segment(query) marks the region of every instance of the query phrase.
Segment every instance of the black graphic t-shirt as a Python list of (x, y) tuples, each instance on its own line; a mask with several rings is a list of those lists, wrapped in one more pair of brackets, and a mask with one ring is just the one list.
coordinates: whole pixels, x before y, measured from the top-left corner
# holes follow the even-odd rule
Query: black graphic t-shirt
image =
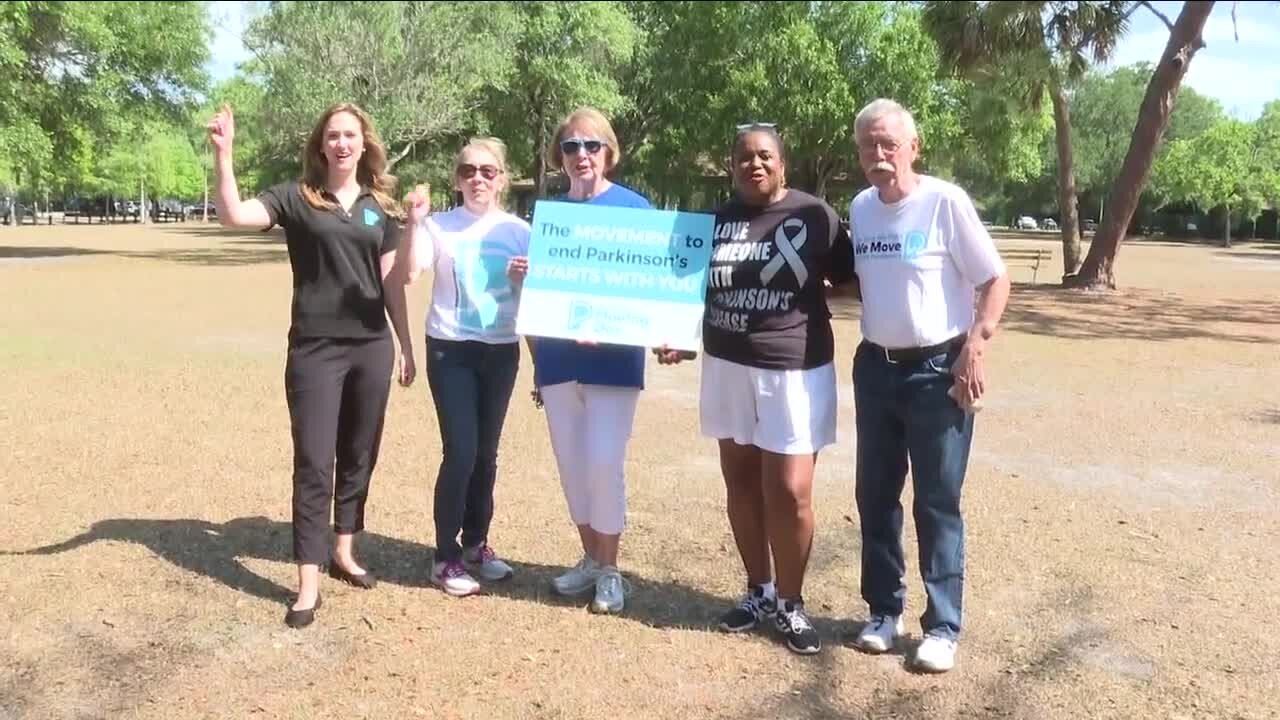
[(853, 279), (853, 255), (848, 233), (831, 207), (812, 195), (791, 188), (782, 200), (765, 208), (749, 207), (736, 198), (718, 209), (708, 283), (703, 339), (705, 352), (718, 358), (753, 367), (769, 369), (811, 369), (833, 361), (834, 345), (823, 281), (827, 277), (834, 286)]

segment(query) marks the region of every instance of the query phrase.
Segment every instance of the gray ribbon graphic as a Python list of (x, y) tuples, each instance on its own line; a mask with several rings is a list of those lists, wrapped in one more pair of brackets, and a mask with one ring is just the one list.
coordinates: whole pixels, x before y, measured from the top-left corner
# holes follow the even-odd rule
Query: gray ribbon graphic
[[(807, 227), (799, 218), (790, 218), (783, 222), (775, 232), (775, 242), (778, 252), (763, 268), (761, 272), (761, 279), (762, 285), (769, 285), (774, 276), (781, 270), (784, 264), (789, 265), (795, 276), (799, 286), (803, 287), (807, 280), (807, 269), (796, 251), (804, 245), (807, 238)], [(799, 231), (792, 240), (787, 238), (786, 229), (797, 227)]]

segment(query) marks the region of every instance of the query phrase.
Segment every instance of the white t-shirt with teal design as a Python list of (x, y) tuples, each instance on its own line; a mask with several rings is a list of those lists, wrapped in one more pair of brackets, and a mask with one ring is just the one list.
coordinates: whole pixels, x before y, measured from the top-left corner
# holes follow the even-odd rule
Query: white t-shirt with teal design
[(530, 225), (514, 215), (496, 210), (479, 217), (460, 206), (452, 210), (433, 214), (422, 221), (427, 241), (416, 251), (421, 269), (434, 271), (432, 299), (426, 322), (426, 332), (429, 337), (448, 340), (471, 340), (494, 344), (518, 342), (515, 326), (518, 299), (507, 275), (507, 264), (512, 256), (527, 256), (530, 234)]
[(861, 331), (867, 340), (887, 348), (909, 348), (935, 345), (970, 330), (975, 318), (975, 288), (1004, 273), (1006, 268), (987, 229), (983, 225), (969, 196), (960, 187), (934, 177), (920, 175), (920, 183), (908, 196), (896, 203), (884, 203), (873, 186), (859, 193), (850, 204), (850, 230), (862, 299)]

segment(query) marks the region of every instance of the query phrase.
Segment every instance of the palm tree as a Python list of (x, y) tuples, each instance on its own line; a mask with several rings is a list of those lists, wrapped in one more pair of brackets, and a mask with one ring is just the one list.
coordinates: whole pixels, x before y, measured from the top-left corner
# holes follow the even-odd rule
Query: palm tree
[(1054, 111), (1057, 158), (1058, 205), (1061, 217), (1060, 229), (1063, 245), (1064, 281), (1076, 272), (1081, 262), (1080, 241), (1067, 88), (1087, 71), (1091, 62), (1105, 62), (1127, 29), (1129, 16), (1141, 3), (1122, 0), (1099, 2), (1024, 1), (990, 2), (931, 0), (924, 3), (924, 25), (939, 47), (944, 62), (951, 62), (957, 74), (979, 79), (1016, 72), (1024, 92), (1020, 98), (1030, 109), (1038, 109), (1046, 93), (1050, 97)]

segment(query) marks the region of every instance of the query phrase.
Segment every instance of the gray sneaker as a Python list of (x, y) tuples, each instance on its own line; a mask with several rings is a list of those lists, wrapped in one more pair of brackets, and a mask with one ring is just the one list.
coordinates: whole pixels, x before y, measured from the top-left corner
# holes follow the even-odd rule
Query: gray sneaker
[(511, 578), (515, 573), (510, 565), (498, 558), (490, 546), (486, 543), (474, 548), (466, 548), (463, 552), (463, 563), (472, 574), (482, 580), (492, 582), (505, 580)]
[(583, 558), (572, 568), (566, 573), (555, 578), (552, 582), (553, 590), (558, 594), (566, 596), (573, 596), (581, 594), (595, 587), (597, 578), (600, 573), (600, 566), (591, 558), (584, 554)]
[(595, 596), (589, 608), (591, 612), (599, 614), (614, 614), (623, 611), (625, 591), (623, 579), (616, 567), (609, 566), (601, 568), (595, 586)]

